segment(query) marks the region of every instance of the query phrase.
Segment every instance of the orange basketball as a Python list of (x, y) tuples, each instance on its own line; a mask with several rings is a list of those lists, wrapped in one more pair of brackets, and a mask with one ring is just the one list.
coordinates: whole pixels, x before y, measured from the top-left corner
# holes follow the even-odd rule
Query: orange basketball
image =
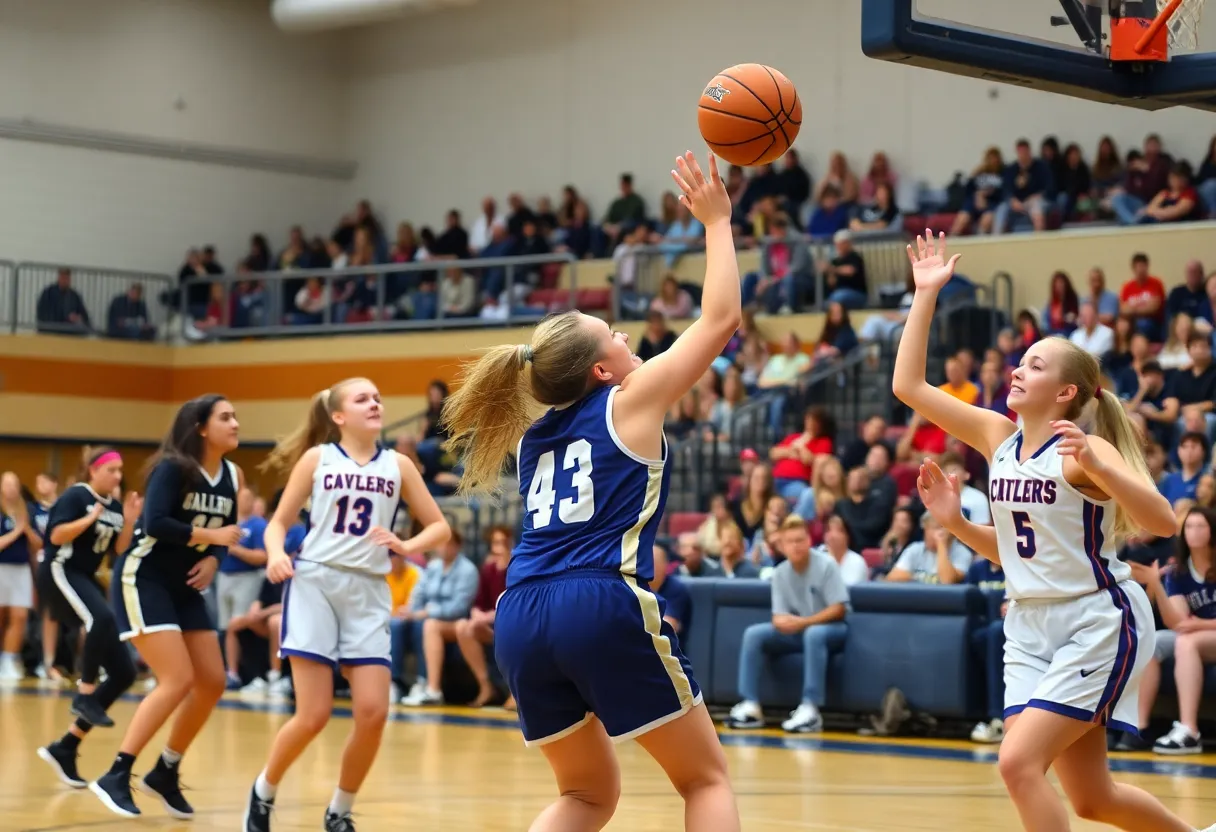
[(737, 65), (722, 71), (709, 82), (700, 98), (698, 116), (700, 132), (712, 151), (725, 162), (743, 166), (757, 166), (771, 163), (781, 157), (791, 146), (798, 134), (802, 118), (802, 107), (794, 86), (781, 72), (763, 65), (750, 63)]

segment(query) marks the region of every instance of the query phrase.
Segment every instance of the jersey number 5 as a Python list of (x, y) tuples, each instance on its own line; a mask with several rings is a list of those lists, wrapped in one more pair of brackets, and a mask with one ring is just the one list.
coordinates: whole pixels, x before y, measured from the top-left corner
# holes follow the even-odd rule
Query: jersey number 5
[(567, 446), (564, 453), (563, 470), (576, 469), (571, 479), (576, 495), (558, 500), (554, 486), (555, 466), (555, 452), (549, 451), (542, 454), (538, 459), (527, 497), (527, 509), (532, 515), (532, 525), (534, 529), (546, 528), (551, 522), (554, 504), (557, 503), (559, 520), (565, 524), (584, 523), (594, 516), (594, 485), (592, 479), (592, 446), (586, 439), (579, 439)]
[(1024, 559), (1033, 558), (1036, 552), (1036, 546), (1035, 533), (1030, 521), (1028, 513), (1014, 510), (1012, 517), (1017, 538), (1016, 547), (1018, 555)]

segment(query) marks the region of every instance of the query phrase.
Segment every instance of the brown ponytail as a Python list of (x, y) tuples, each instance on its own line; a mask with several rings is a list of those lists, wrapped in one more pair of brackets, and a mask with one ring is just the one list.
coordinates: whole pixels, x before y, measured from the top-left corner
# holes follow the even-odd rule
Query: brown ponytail
[(574, 402), (590, 391), (592, 383), (590, 373), (599, 353), (596, 337), (579, 312), (567, 312), (547, 318), (535, 328), (530, 344), (493, 346), (478, 359), (462, 365), (459, 389), (446, 400), (440, 420), (451, 436), (446, 446), (465, 462), (459, 492), (466, 494), (495, 489), (507, 458), (515, 453), (520, 439), (538, 416), (542, 405), (552, 406)]
[(306, 452), (314, 446), (340, 440), (340, 430), (332, 417), (333, 413), (341, 409), (347, 386), (367, 380), (360, 378), (350, 378), (342, 381), (314, 395), (310, 402), (306, 418), (290, 433), (278, 441), (266, 459), (258, 467), (261, 472), (289, 472)]

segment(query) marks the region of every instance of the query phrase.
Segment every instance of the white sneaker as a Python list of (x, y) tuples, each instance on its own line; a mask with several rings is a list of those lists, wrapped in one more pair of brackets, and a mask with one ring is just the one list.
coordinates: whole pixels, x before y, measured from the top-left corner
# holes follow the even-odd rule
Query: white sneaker
[(0, 683), (20, 683), (25, 677), (24, 669), (19, 666), (17, 662), (7, 655), (0, 659)]
[(269, 688), (268, 693), (271, 698), (280, 699), (289, 697), (292, 692), (292, 682), (290, 678), (285, 677), (281, 677), (269, 683)]
[[(427, 687), (423, 686), (421, 690), (412, 690), (410, 695), (404, 698), (401, 702), (402, 705), (409, 707), (415, 707), (439, 705), (444, 704), (444, 698), (441, 692), (431, 690)], [(419, 686), (415, 684), (415, 689)]]
[(1169, 733), (1157, 740), (1153, 747), (1155, 753), (1166, 755), (1184, 755), (1201, 754), (1203, 750), (1202, 737), (1179, 722), (1175, 721)]
[(401, 702), (402, 696), (400, 687), (396, 682), (391, 683), (390, 692), (390, 705)]
[(789, 718), (782, 723), (782, 729), (787, 732), (800, 733), (812, 733), (821, 731), (823, 726), (822, 717), (814, 704), (804, 702), (791, 712)]
[(265, 695), (269, 688), (269, 683), (261, 677), (257, 677), (240, 689), (241, 696), (261, 696)]
[(1003, 720), (998, 718), (987, 722), (981, 722), (976, 725), (970, 735), (973, 742), (985, 744), (993, 744), (1000, 743), (1003, 739), (1004, 733)]
[(144, 683), (144, 688), (145, 692), (150, 692), (157, 687), (157, 681), (155, 676), (149, 676)]
[(759, 703), (748, 700), (743, 700), (735, 705), (725, 721), (726, 725), (734, 729), (744, 730), (764, 728), (764, 716)]

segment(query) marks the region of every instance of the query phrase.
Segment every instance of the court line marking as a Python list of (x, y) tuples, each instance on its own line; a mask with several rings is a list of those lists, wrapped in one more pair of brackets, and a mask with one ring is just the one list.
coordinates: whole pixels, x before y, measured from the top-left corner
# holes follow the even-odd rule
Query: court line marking
[[(804, 735), (776, 735), (727, 730), (719, 730), (719, 738), (724, 747), (800, 750), (988, 764), (997, 763), (998, 752), (987, 746), (973, 749), (935, 745), (918, 745), (907, 742), (885, 742), (862, 737), (855, 741), (843, 738), (828, 738)], [(1189, 762), (1172, 759), (1112, 755), (1109, 759), (1110, 770), (1114, 772), (1216, 780), (1216, 764)], [(411, 724), (431, 724), (519, 730), (518, 722), (514, 719), (394, 708), (388, 714), (389, 721)], [(232, 698), (226, 695), (216, 706), (225, 709), (260, 713), (293, 714), (293, 708), (289, 702)], [(20, 686), (0, 689), (6, 692), (43, 698), (69, 698), (72, 694), (68, 690)], [(352, 718), (350, 707), (336, 706), (331, 716), (342, 718)], [(127, 693), (121, 699), (131, 702), (142, 701), (143, 695)]]

